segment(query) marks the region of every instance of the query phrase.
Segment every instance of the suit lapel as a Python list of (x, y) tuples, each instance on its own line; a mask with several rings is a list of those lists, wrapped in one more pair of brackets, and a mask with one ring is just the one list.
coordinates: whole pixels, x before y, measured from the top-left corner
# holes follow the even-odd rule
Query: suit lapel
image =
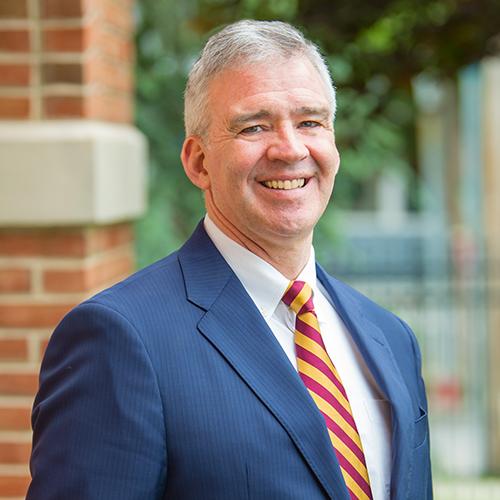
[(197, 327), (224, 357), (285, 429), (329, 496), (337, 500), (349, 499), (348, 494), (321, 415), (296, 372), (263, 318), (237, 278), (211, 242), (200, 224), (192, 237), (179, 252), (179, 259), (184, 276), (188, 300), (207, 310)]
[(383, 392), (391, 405), (392, 415), (392, 440), (391, 491), (395, 498), (404, 498), (410, 476), (411, 462), (411, 446), (413, 442), (414, 424), (413, 408), (410, 397), (397, 363), (384, 335), (380, 328), (367, 319), (359, 305), (350, 294), (342, 293), (338, 285), (321, 267), (317, 266), (318, 277), (325, 288), (330, 295), (337, 311), (350, 333), (379, 387)]

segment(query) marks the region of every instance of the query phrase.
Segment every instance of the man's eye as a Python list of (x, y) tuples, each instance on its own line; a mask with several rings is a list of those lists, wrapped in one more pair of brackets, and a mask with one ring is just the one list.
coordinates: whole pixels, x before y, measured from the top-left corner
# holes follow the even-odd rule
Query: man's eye
[(309, 128), (320, 127), (321, 125), (319, 122), (310, 120), (308, 120), (300, 123), (300, 127)]
[(254, 134), (260, 132), (264, 129), (263, 128), (261, 125), (253, 125), (255, 126), (251, 126), (244, 129), (239, 133), (249, 135)]

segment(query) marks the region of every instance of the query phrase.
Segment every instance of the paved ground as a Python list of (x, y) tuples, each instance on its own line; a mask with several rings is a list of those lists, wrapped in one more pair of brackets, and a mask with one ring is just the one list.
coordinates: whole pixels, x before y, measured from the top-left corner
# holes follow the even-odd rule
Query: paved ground
[(500, 478), (496, 479), (472, 480), (457, 480), (453, 481), (439, 480), (434, 480), (434, 496), (435, 500), (500, 500)]

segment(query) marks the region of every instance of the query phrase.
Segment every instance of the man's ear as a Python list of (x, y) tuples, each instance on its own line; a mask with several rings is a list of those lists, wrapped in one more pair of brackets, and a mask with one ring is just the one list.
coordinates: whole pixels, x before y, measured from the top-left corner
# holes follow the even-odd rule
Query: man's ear
[(208, 189), (210, 185), (210, 181), (208, 172), (205, 167), (205, 147), (200, 137), (196, 136), (188, 136), (184, 141), (181, 153), (181, 160), (186, 174), (193, 184), (204, 191)]

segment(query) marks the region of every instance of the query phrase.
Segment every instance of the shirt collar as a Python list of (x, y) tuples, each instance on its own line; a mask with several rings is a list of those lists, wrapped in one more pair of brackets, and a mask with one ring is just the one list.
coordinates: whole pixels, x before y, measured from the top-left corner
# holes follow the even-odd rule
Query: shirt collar
[[(265, 319), (269, 319), (274, 313), (289, 284), (289, 280), (270, 264), (231, 239), (222, 232), (209, 217), (207, 213), (204, 220), (204, 227), (209, 237), (243, 285)], [(296, 279), (306, 281), (315, 291), (316, 287), (316, 276), (314, 248), (311, 246), (310, 256), (304, 268)]]

